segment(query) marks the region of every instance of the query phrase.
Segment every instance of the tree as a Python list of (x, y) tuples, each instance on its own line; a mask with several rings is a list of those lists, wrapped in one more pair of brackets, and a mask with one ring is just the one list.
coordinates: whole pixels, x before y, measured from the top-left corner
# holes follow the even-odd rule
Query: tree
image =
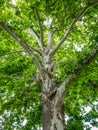
[[(53, 0), (48, 2), (44, 0), (42, 2), (38, 0), (30, 1), (32, 0), (24, 1), (18, 1), (20, 0), (14, 1), (1, 1), (1, 11), (0, 22), (1, 34), (2, 42), (1, 47), (3, 48), (0, 55), (6, 55), (8, 60), (12, 61), (14, 67), (13, 68), (12, 72), (9, 70), (10, 62), (8, 67), (7, 65), (5, 71), (11, 76), (8, 77), (10, 81), (11, 79), (10, 86), (13, 82), (12, 74), (15, 77), (21, 78), (20, 72), (16, 75), (14, 75), (16, 71), (20, 71), (24, 67), (26, 70), (26, 67), (34, 63), (36, 67), (36, 70), (33, 65), (33, 69), (28, 71), (29, 72), (34, 71), (35, 77), (33, 74), (33, 82), (31, 79), (29, 80), (26, 79), (29, 74), (25, 73), (25, 78), (28, 83), (22, 89), (21, 87), (22, 83), (18, 88), (19, 83), (15, 84), (15, 88), (17, 86), (18, 91), (22, 91), (19, 98), (28, 93), (27, 99), (29, 100), (29, 96), (33, 98), (31, 93), (29, 93), (29, 89), (33, 89), (36, 81), (39, 84), (36, 84), (38, 91), (41, 91), (42, 103), (42, 124), (43, 130), (65, 130), (64, 109), (64, 105), (67, 112), (68, 110), (66, 105), (67, 101), (67, 96), (70, 95), (71, 91), (76, 91), (80, 91), (79, 85), (83, 83), (87, 85), (88, 83), (92, 88), (92, 89), (96, 88), (97, 80), (96, 73), (90, 71), (94, 71), (97, 67), (98, 46), (97, 41), (98, 35), (96, 26), (97, 22), (96, 18), (98, 14), (97, 9), (98, 0), (85, 1), (79, 0), (78, 1), (72, 0), (74, 1), (68, 0), (64, 1), (58, 0), (59, 1)], [(27, 54), (32, 58), (33, 63), (27, 58), (27, 62), (24, 62), (25, 59), (21, 57), (18, 59), (16, 58), (18, 61), (13, 62), (13, 53), (21, 53), (22, 51), (22, 55), (27, 56)], [(23, 63), (24, 63), (20, 70), (18, 67), (17, 63)], [(96, 97), (93, 98), (89, 97), (88, 100), (95, 101)], [(7, 48), (2, 46), (2, 45), (8, 42)], [(5, 76), (1, 81), (7, 83)], [(82, 105), (83, 101), (79, 99), (78, 103)], [(73, 85), (78, 86), (76, 90), (75, 88), (71, 89)], [(1, 71), (3, 74), (4, 72), (2, 69), (5, 66), (1, 67)], [(17, 46), (16, 43), (17, 41), (21, 47)], [(19, 50), (14, 51), (14, 48), (18, 48)], [(8, 47), (9, 44), (14, 44), (10, 47)], [(91, 79), (90, 76), (95, 78)], [(22, 46), (23, 50), (20, 50)], [(12, 56), (8, 56), (10, 53)], [(40, 90), (38, 89), (40, 84)], [(11, 53), (9, 51), (12, 49)], [(12, 91), (15, 92), (16, 90)]]

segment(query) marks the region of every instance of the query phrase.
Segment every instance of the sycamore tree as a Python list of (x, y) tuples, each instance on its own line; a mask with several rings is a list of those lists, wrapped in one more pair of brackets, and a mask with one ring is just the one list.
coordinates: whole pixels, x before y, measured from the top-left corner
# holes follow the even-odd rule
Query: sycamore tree
[[(55, 0), (48, 1), (44, 0), (1, 0), (0, 3), (0, 97), (1, 95), (0, 104), (0, 111), (4, 119), (4, 129), (10, 130), (15, 128), (24, 130), (37, 129), (41, 126), (45, 130), (59, 130), (72, 129), (83, 130), (83, 122), (81, 122), (81, 106), (86, 105), (98, 99), (98, 76), (98, 32), (98, 0)], [(65, 115), (71, 116), (74, 119), (72, 120), (74, 127), (67, 128), (67, 125), (65, 121)], [(25, 118), (27, 121), (25, 127), (22, 126), (22, 122)], [(42, 114), (42, 124), (41, 121), (41, 116)]]

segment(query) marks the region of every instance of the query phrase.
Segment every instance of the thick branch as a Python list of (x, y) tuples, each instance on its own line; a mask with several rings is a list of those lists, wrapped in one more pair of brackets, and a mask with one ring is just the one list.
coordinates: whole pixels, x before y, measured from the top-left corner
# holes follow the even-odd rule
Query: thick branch
[(36, 17), (38, 21), (38, 25), (40, 30), (40, 34), (41, 46), (43, 49), (43, 31), (42, 26), (39, 15), (37, 10), (35, 8), (35, 11)]
[(53, 43), (53, 36), (56, 30), (57, 29), (53, 30), (53, 31), (48, 33), (48, 49), (52, 49)]
[(98, 0), (96, 2), (89, 5), (83, 8), (82, 10), (78, 15), (73, 21), (70, 26), (67, 32), (61, 40), (53, 51), (53, 53), (54, 55), (66, 40), (70, 34), (73, 29), (73, 28), (77, 22), (88, 10), (89, 9), (93, 7), (98, 4)]
[(24, 51), (25, 49), (27, 53), (28, 51), (28, 53), (32, 58), (34, 62), (38, 68), (40, 72), (42, 72), (42, 68), (40, 63), (36, 56), (35, 55), (33, 51), (37, 49), (33, 49), (33, 46), (31, 51), (31, 47), (28, 45), (18, 36), (12, 31), (11, 30), (11, 29), (2, 22), (0, 22), (0, 27), (12, 36), (24, 49)]
[(53, 35), (56, 30), (53, 30), (52, 32), (52, 21), (53, 23), (52, 19), (46, 16), (45, 15), (46, 20), (46, 24), (48, 28), (48, 46), (47, 44), (48, 49), (51, 49), (53, 44)]
[(50, 32), (48, 34), (48, 49), (51, 49), (53, 44), (53, 34), (54, 33)]
[(87, 69), (85, 68), (91, 64), (89, 63), (91, 63), (96, 59), (94, 58), (98, 57), (98, 44), (95, 45), (95, 46), (84, 60), (77, 66), (76, 67), (72, 72), (65, 80), (60, 86), (57, 91), (56, 97), (57, 101), (56, 99), (56, 105), (60, 105), (60, 103), (63, 103), (65, 97), (67, 92), (68, 92), (71, 82), (75, 79), (73, 78), (76, 78), (79, 73), (80, 75), (80, 72), (84, 70), (85, 69)]

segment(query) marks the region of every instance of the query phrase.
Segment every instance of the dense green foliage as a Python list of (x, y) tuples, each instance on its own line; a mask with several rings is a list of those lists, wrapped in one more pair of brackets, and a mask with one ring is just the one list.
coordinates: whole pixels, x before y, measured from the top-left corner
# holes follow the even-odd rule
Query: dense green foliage
[[(41, 127), (41, 112), (42, 108), (41, 103), (41, 87), (37, 82), (36, 84), (35, 75), (38, 74), (38, 70), (26, 51), (7, 33), (0, 28), (0, 115), (2, 115), (4, 119), (3, 125), (5, 130), (12, 130), (15, 128), (18, 130), (30, 130), (32, 127), (35, 130)], [(94, 0), (85, 0), (87, 1), (79, 0), (54, 0), (50, 1), (42, 0), (42, 2), (39, 0), (16, 0), (16, 4), (12, 4), (11, 0), (0, 0), (0, 22), (4, 22), (6, 25), (29, 45), (33, 46), (38, 49), (39, 49), (38, 43), (35, 40), (30, 33), (29, 28), (33, 27), (39, 35), (40, 32), (36, 16), (35, 11), (38, 10), (41, 21), (43, 23), (44, 39), (46, 45), (48, 40), (47, 38), (47, 34), (49, 30), (45, 24), (46, 20), (45, 17), (47, 16), (52, 19), (52, 26), (51, 31), (56, 30), (54, 36), (54, 40), (53, 49), (57, 45), (60, 40), (64, 35), (71, 23), (76, 17), (82, 8), (96, 1)], [(57, 64), (55, 72), (57, 82), (60, 83), (66, 78), (77, 65), (81, 63), (83, 59), (87, 56), (90, 51), (98, 41), (98, 6), (96, 6), (91, 9), (87, 11), (87, 12), (77, 23), (74, 28), (72, 32), (66, 41), (58, 51), (55, 56), (55, 60)], [(82, 71), (82, 73), (78, 75), (76, 79), (71, 83), (70, 90), (67, 94), (65, 101), (65, 114), (70, 117), (67, 123), (67, 130), (83, 130), (84, 126), (82, 120), (89, 122), (92, 118), (92, 125), (98, 127), (98, 123), (96, 123), (95, 119), (98, 118), (98, 104), (95, 111), (94, 106), (92, 110), (87, 115), (83, 115), (81, 107), (91, 105), (95, 100), (97, 103), (98, 97), (98, 89), (94, 89), (88, 82), (90, 79), (94, 84), (98, 86), (98, 58), (96, 58), (93, 63), (89, 65), (86, 69)], [(22, 123), (26, 118), (27, 122), (25, 126), (22, 126)], [(36, 54), (38, 59), (42, 60), (38, 54)]]

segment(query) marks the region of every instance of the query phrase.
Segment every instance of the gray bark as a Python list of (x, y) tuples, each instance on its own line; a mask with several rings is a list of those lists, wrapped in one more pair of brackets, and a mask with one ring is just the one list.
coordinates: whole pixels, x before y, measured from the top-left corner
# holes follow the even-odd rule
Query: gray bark
[(43, 110), (42, 112), (43, 130), (65, 130), (65, 126), (64, 115), (64, 106), (62, 101), (62, 104), (57, 107), (56, 106), (55, 101), (56, 103), (57, 97), (55, 96), (58, 88), (59, 88), (59, 84), (57, 82), (56, 84), (55, 75), (53, 73), (55, 68), (54, 65), (55, 67), (55, 62), (53, 58), (52, 56), (51, 58), (51, 54), (52, 50), (50, 50), (46, 49), (43, 54), (42, 56), (43, 58), (43, 66), (44, 74), (42, 75), (40, 74), (39, 78), (39, 82), (42, 87), (42, 102)]
[(65, 130), (65, 125), (63, 109), (64, 109), (63, 106), (62, 104), (62, 106), (57, 108), (56, 106), (55, 108), (55, 102), (54, 104), (55, 100), (54, 99), (50, 100), (48, 99), (47, 101), (43, 103), (43, 116), (42, 114), (43, 120), (43, 130)]

